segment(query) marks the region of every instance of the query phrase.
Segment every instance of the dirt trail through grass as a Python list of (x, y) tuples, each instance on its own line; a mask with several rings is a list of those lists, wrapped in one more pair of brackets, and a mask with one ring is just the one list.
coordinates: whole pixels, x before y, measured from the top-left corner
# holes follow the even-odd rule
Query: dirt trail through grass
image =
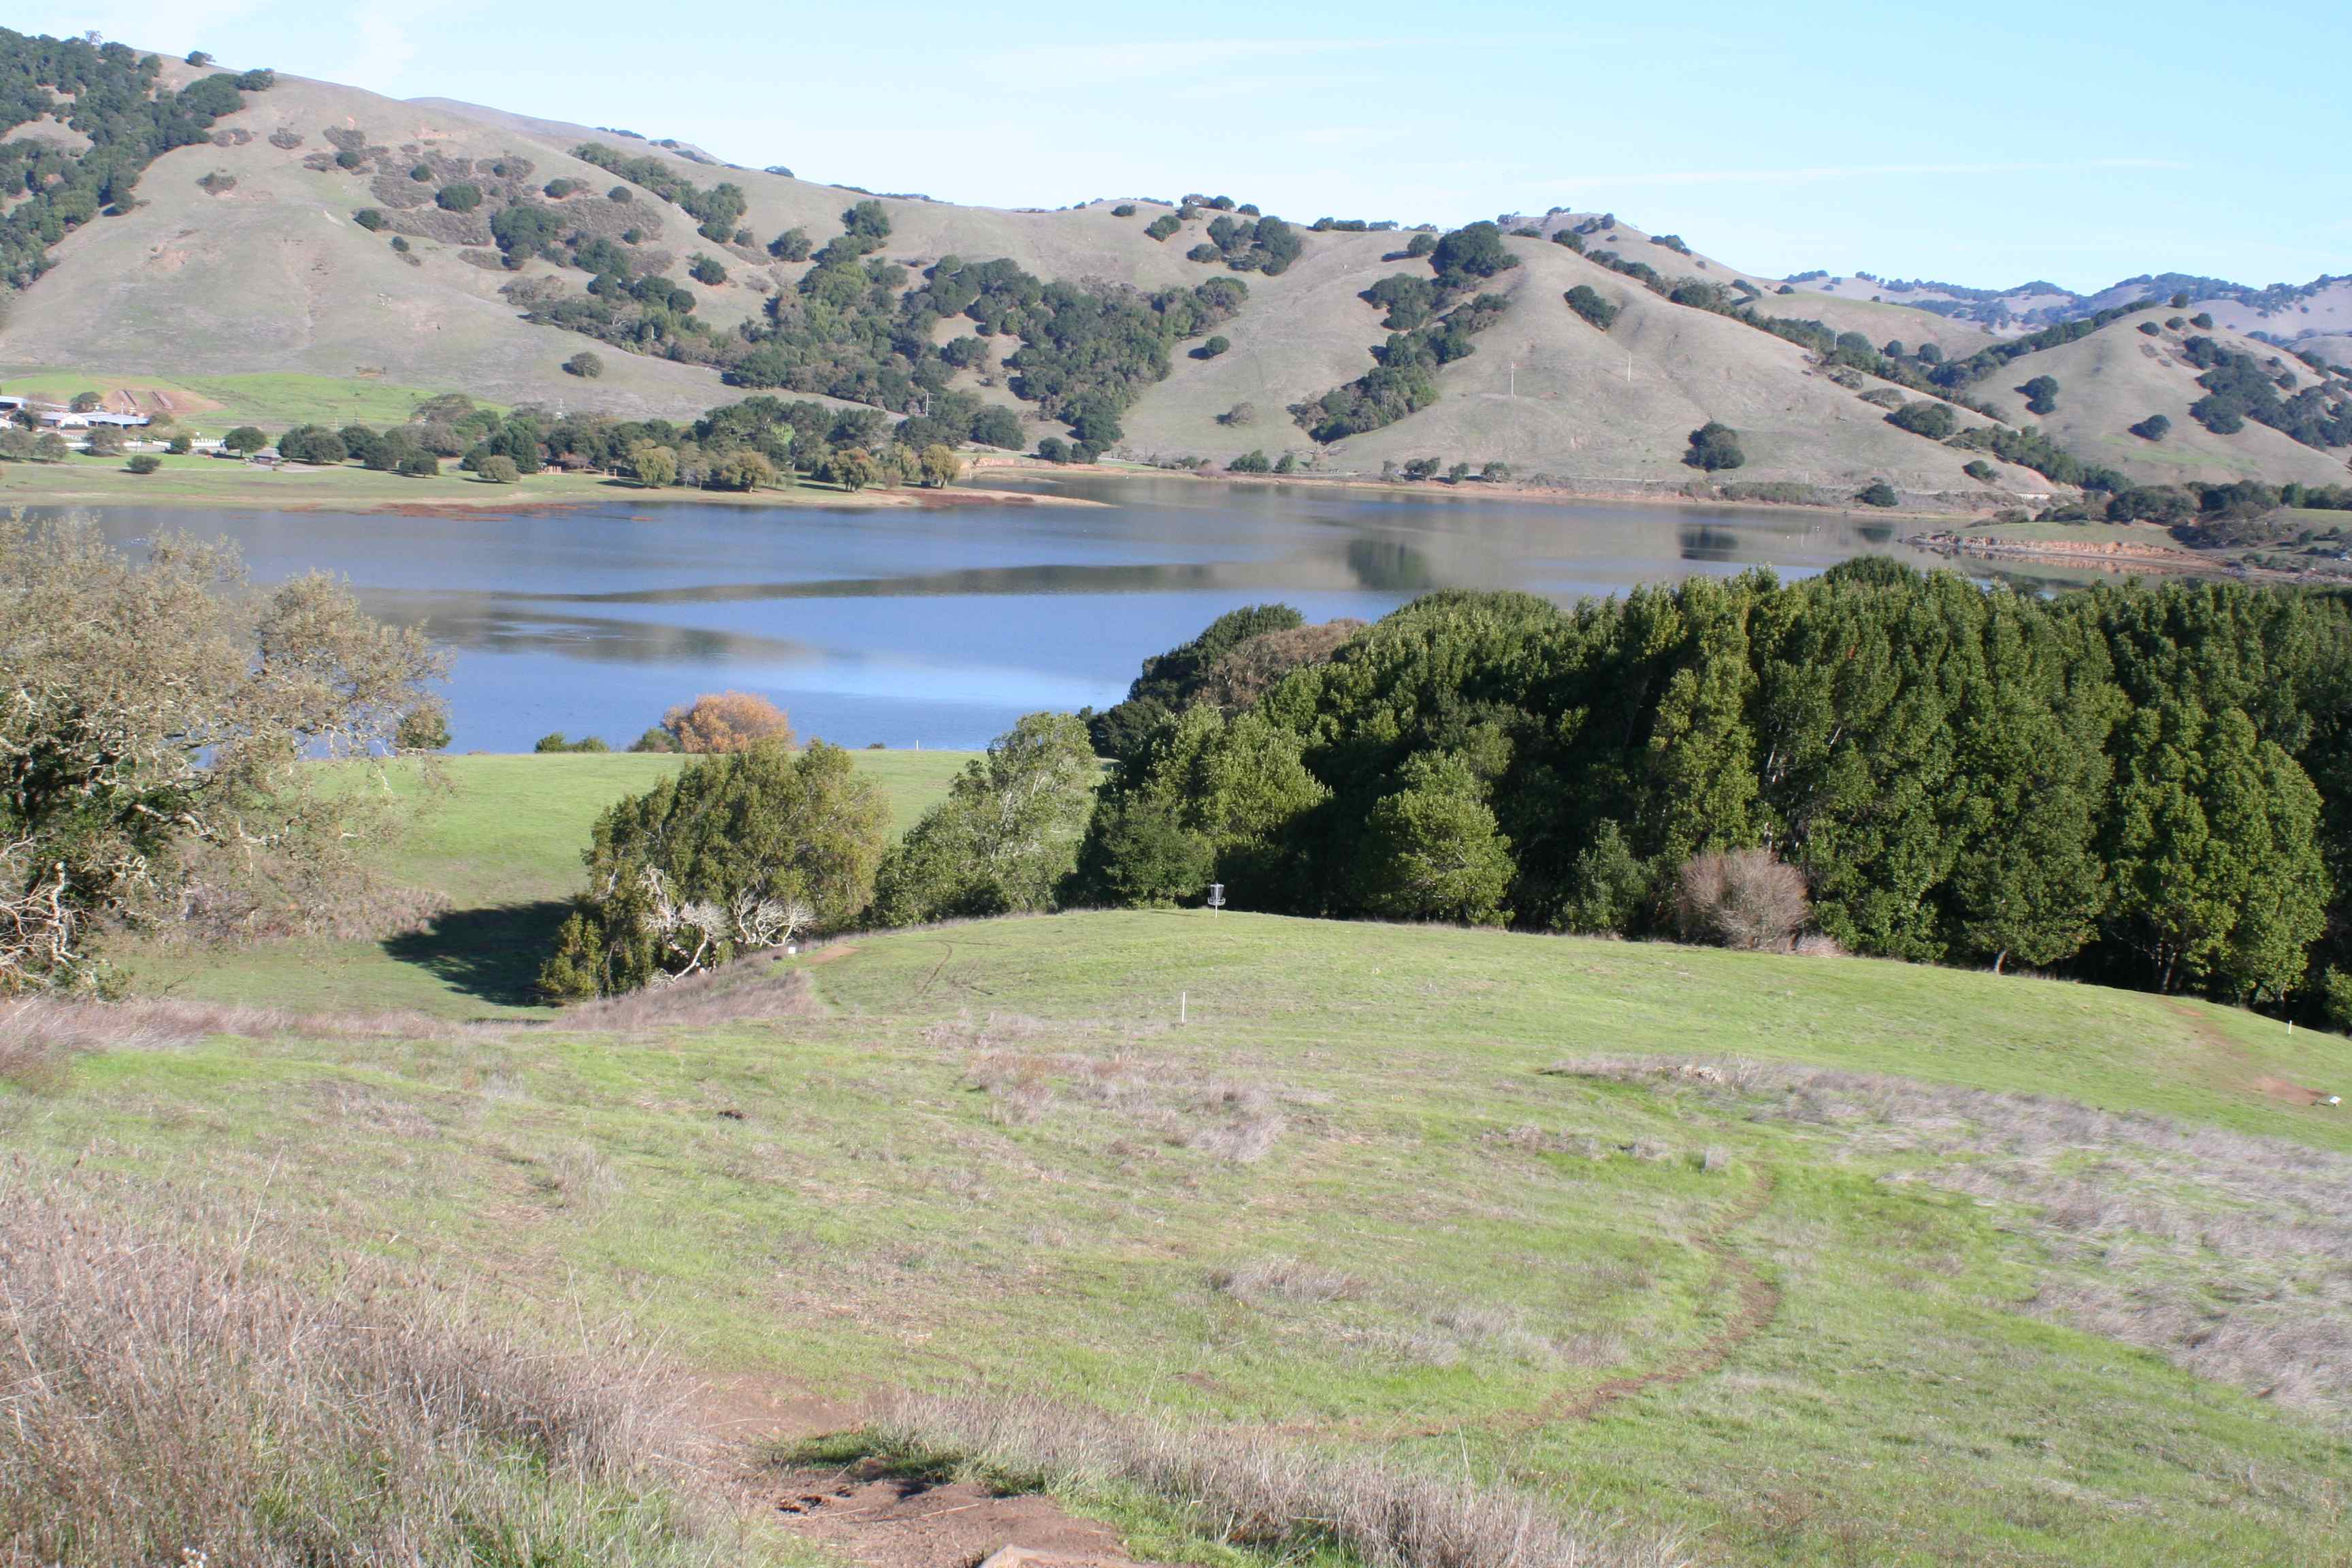
[(1644, 1373), (1610, 1380), (1578, 1395), (1548, 1403), (1524, 1422), (1527, 1426), (1587, 1420), (1612, 1404), (1654, 1388), (1673, 1386), (1712, 1373), (1770, 1323), (1780, 1308), (1780, 1293), (1732, 1244), (1732, 1237), (1759, 1218), (1769, 1203), (1778, 1184), (1772, 1168), (1761, 1167), (1752, 1193), (1731, 1212), (1694, 1238), (1694, 1244), (1717, 1260), (1707, 1290), (1710, 1297), (1735, 1291), (1737, 1304), (1721, 1323), (1691, 1354)]

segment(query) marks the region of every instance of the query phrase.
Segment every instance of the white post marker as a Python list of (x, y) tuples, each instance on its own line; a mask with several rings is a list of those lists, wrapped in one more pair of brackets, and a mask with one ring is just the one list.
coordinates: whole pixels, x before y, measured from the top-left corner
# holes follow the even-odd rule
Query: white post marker
[(1213, 915), (1225, 904), (1224, 885), (1220, 883), (1212, 883), (1209, 889), (1206, 901)]

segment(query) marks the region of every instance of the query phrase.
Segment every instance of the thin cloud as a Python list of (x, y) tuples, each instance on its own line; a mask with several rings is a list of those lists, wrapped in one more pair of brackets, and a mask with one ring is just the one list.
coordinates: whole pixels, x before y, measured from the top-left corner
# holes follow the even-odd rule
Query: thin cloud
[(1819, 166), (1775, 169), (1739, 169), (1584, 174), (1559, 176), (1559, 183), (1680, 186), (1741, 184), (1803, 184), (1845, 179), (1887, 176), (1975, 176), (2040, 173), (2074, 173), (2121, 170), (2184, 171), (2193, 165), (2178, 161), (2140, 158), (2116, 158), (2053, 162), (1915, 163)]

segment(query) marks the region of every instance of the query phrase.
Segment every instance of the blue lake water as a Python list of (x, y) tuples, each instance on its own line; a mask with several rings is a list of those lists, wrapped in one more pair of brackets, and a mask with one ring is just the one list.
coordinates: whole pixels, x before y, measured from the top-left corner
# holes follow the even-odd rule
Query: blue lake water
[(624, 743), (697, 693), (735, 688), (767, 695), (789, 710), (797, 731), (847, 744), (961, 748), (983, 744), (1024, 712), (1117, 701), (1143, 658), (1187, 639), (1217, 615), (1241, 605), (1282, 600), (1313, 618), (1376, 616), (1435, 587), (1512, 587), (1568, 601), (1652, 582), (1769, 565), (1798, 577), (1868, 551), (1936, 563), (1901, 540), (1895, 520), (1650, 505), (1540, 505), (1496, 500), (1169, 480), (1086, 480), (1069, 489), (1114, 503), (1092, 508), (1006, 504), (862, 510), (644, 502), (458, 516), (268, 512), (230, 509), (111, 509), (101, 515), (109, 534), (129, 545), (168, 528), (235, 539), (258, 580), (321, 569), (347, 577), (373, 612), (426, 630), (451, 648), (454, 749), (515, 752), (553, 730)]

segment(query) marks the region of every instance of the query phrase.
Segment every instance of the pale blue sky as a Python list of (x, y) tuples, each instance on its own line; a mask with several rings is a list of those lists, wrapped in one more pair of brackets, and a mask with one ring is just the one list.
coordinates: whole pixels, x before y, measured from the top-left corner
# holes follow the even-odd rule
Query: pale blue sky
[(745, 165), (786, 164), (806, 177), (992, 205), (1052, 206), (1097, 196), (1223, 192), (1299, 220), (1329, 215), (1451, 222), (1557, 205), (1606, 209), (1760, 273), (1821, 268), (1997, 286), (2040, 277), (2086, 290), (2142, 271), (2199, 271), (2258, 284), (2352, 271), (2352, 117), (2341, 84), (2352, 50), (2352, 6), (2344, 0), (1907, 5), (1844, 0), (1704, 0), (1670, 6), (1499, 0), (1475, 8), (1378, 0), (1278, 5), (1227, 1), (1022, 8), (913, 0), (884, 5), (772, 4), (759, 0), (499, 5), (436, 0), (350, 8), (311, 0), (18, 0), (7, 25), (33, 32), (98, 29), (137, 45), (349, 82), (395, 97), (439, 96), (691, 141)]

